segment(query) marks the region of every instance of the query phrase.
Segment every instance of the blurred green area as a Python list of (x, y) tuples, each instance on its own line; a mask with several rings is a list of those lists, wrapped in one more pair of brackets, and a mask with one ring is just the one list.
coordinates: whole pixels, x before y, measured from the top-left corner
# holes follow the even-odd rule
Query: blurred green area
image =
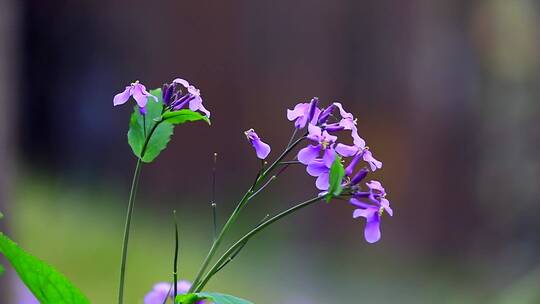
[[(537, 270), (506, 290), (492, 290), (483, 280), (482, 269), (442, 258), (428, 257), (417, 259), (392, 249), (391, 245), (370, 246), (363, 242), (359, 229), (356, 239), (342, 238), (330, 247), (316, 241), (318, 232), (314, 231), (307, 239), (295, 243), (295, 220), (312, 214), (308, 211), (288, 219), (265, 232), (246, 246), (246, 250), (209, 284), (207, 289), (238, 295), (258, 303), (487, 303), (538, 303), (540, 296), (537, 287), (540, 275)], [(25, 249), (53, 265), (68, 276), (95, 303), (112, 303), (116, 296), (124, 210), (118, 202), (125, 201), (122, 190), (100, 187), (75, 187), (70, 183), (35, 175), (20, 177), (13, 207), (7, 216), (12, 224), (13, 236)], [(141, 303), (144, 296), (156, 282), (168, 280), (171, 276), (173, 244), (172, 218), (170, 211), (157, 206), (161, 204), (168, 206), (172, 202), (155, 202), (141, 194), (136, 207), (129, 255), (126, 303)], [(186, 214), (178, 209), (181, 225), (180, 264), (180, 277), (191, 279), (211, 241), (210, 214)], [(336, 234), (347, 233), (335, 230)], [(259, 201), (263, 204), (272, 202)]]

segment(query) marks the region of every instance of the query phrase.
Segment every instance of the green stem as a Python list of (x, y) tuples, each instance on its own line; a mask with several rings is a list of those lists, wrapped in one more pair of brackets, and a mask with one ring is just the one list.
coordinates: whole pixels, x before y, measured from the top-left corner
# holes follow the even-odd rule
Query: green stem
[(158, 126), (161, 122), (156, 122), (146, 138), (141, 151), (141, 156), (142, 157), (138, 158), (133, 176), (129, 198), (124, 231), (122, 250), (120, 273), (119, 287), (118, 296), (118, 303), (123, 304), (124, 293), (125, 279), (125, 274), (127, 259), (130, 230), (131, 222), (134, 206), (136, 194), (142, 167), (142, 160), (151, 137), (155, 131)]
[(222, 228), (219, 234), (213, 243), (198, 272), (189, 291), (189, 293), (193, 292), (194, 288), (198, 285), (201, 279), (209, 265), (223, 239), (224, 236), (238, 217), (241, 211), (249, 200), (255, 190), (266, 178), (271, 172), (286, 156), (293, 149), (305, 138), (301, 137), (293, 143), (288, 145), (281, 155), (261, 174), (258, 177), (255, 182), (243, 196), (227, 221)]
[(127, 258), (129, 238), (131, 221), (133, 210), (136, 193), (139, 179), (142, 165), (141, 159), (138, 159), (136, 165), (131, 187), (127, 211), (124, 233), (122, 251), (121, 265), (120, 272), (120, 278), (118, 299), (118, 303), (121, 304), (123, 303), (123, 298), (125, 282), (125, 273)]
[(201, 291), (214, 274), (216, 274), (218, 269), (220, 269), (222, 264), (226, 262), (229, 257), (237, 251), (240, 247), (244, 246), (249, 239), (268, 226), (282, 218), (299, 210), (323, 199), (324, 197), (317, 196), (309, 200), (305, 201), (286, 210), (276, 215), (257, 226), (241, 238), (226, 251), (220, 258), (212, 267), (204, 277), (201, 281), (201, 283), (196, 287), (195, 292)]

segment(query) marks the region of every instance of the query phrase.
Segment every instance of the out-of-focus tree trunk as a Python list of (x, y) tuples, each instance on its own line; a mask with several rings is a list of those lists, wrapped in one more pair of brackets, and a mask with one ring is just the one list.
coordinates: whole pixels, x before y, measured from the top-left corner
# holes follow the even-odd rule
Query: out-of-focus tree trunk
[[(18, 44), (20, 1), (16, 0), (0, 0), (0, 211), (2, 211), (7, 217), (0, 221), (0, 231), (8, 231), (10, 195), (13, 189), (14, 157), (14, 141), (12, 136), (13, 132), (16, 102), (16, 84), (18, 80), (17, 69), (17, 48)], [(12, 303), (9, 297), (14, 295), (10, 290), (11, 272), (7, 272), (0, 280), (0, 303)], [(2, 265), (6, 265), (5, 261), (2, 261)]]

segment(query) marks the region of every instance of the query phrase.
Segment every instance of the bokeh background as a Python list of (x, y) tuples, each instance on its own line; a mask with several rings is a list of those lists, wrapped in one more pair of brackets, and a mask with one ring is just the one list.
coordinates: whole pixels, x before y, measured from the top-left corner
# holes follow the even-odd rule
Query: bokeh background
[[(126, 141), (130, 107), (112, 108), (112, 96), (137, 78), (152, 89), (180, 75), (201, 88), (206, 105), (213, 113), (212, 128), (201, 123), (180, 126), (167, 150), (153, 164), (144, 167), (135, 212), (128, 267), (127, 303), (140, 303), (154, 283), (170, 279), (173, 243), (172, 209), (178, 210), (181, 223), (180, 276), (191, 280), (212, 239), (211, 194), (212, 154), (218, 152), (217, 197), (219, 223), (223, 222), (253, 178), (259, 164), (242, 132), (253, 127), (273, 148), (273, 157), (288, 140), (293, 125), (285, 119), (286, 108), (317, 95), (323, 102), (341, 101), (358, 116), (358, 128), (385, 167), (374, 176), (384, 182), (396, 214), (383, 220), (383, 241), (371, 246), (363, 240), (363, 222), (352, 218), (352, 209), (341, 201), (317, 205), (282, 221), (251, 241), (237, 259), (210, 282), (208, 289), (242, 296), (257, 303), (540, 303), (540, 145), (540, 3), (532, 0), (414, 0), (186, 1), (0, 0), (0, 209), (6, 216), (0, 226), (26, 249), (55, 266), (75, 282), (94, 303), (115, 303), (122, 232), (129, 185), (135, 159)], [(316, 193), (312, 179), (299, 167), (289, 171), (247, 209), (235, 234), (251, 227), (266, 214), (281, 210)], [(24, 290), (11, 272), (0, 279), (0, 303), (25, 303)]]

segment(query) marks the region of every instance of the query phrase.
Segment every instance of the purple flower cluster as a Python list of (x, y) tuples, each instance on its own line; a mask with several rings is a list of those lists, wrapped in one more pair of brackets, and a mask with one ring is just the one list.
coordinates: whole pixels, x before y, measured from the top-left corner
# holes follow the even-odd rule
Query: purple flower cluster
[[(180, 78), (175, 78), (171, 84), (165, 84), (162, 89), (163, 99), (164, 104), (168, 107), (173, 111), (177, 111), (184, 108), (188, 107), (191, 111), (199, 111), (205, 114), (209, 118), (211, 113), (203, 106), (201, 97), (200, 90), (195, 87), (185, 80)], [(183, 93), (182, 88), (186, 89), (188, 91)]]
[[(319, 99), (315, 97), (308, 103), (299, 103), (291, 110), (287, 110), (287, 117), (290, 121), (294, 121), (295, 128), (299, 130), (307, 127), (305, 138), (311, 143), (298, 151), (297, 160), (306, 166), (307, 173), (316, 178), (315, 186), (324, 194), (329, 190), (330, 182), (330, 170), (338, 154), (346, 164), (345, 175), (342, 184), (344, 190), (342, 196), (348, 198), (350, 204), (357, 208), (353, 213), (354, 218), (363, 217), (367, 220), (364, 232), (366, 241), (373, 243), (380, 239), (380, 222), (384, 212), (393, 215), (385, 190), (379, 181), (372, 180), (366, 184), (368, 191), (363, 191), (361, 184), (368, 174), (382, 168), (382, 163), (374, 157), (365, 140), (360, 137), (357, 127), (356, 118), (350, 113), (346, 111), (341, 103), (335, 102), (325, 108), (319, 108)], [(245, 133), (260, 159), (265, 159), (270, 151), (270, 146), (262, 141), (252, 128)], [(352, 145), (338, 141), (343, 138), (350, 141)], [(361, 162), (365, 162), (365, 166), (360, 166)]]
[[(307, 123), (307, 139), (312, 143), (299, 151), (297, 157), (299, 162), (305, 165), (308, 174), (317, 178), (315, 184), (318, 189), (324, 191), (329, 190), (329, 177), (331, 167), (337, 155), (345, 159), (350, 158), (345, 169), (345, 177), (342, 183), (344, 192), (350, 203), (357, 208), (353, 213), (353, 218), (362, 217), (367, 218), (364, 232), (365, 238), (369, 243), (377, 242), (380, 238), (380, 221), (385, 210), (391, 217), (393, 213), (383, 187), (379, 181), (370, 181), (366, 185), (370, 191), (363, 191), (360, 184), (368, 174), (382, 168), (382, 162), (378, 161), (366, 145), (366, 141), (360, 137), (356, 124), (356, 118), (350, 113), (345, 110), (341, 103), (336, 102), (325, 108), (318, 108), (318, 98), (313, 98), (310, 103), (300, 103), (292, 110), (288, 110), (287, 116), (289, 120), (294, 121), (296, 129), (303, 129)], [(338, 133), (350, 133), (351, 146), (338, 141)], [(359, 162), (364, 161), (369, 167), (360, 167)]]
[[(298, 161), (306, 166), (307, 174), (317, 178), (315, 184), (318, 189), (324, 191), (329, 190), (329, 179), (331, 167), (337, 155), (345, 159), (350, 158), (345, 169), (345, 176), (343, 181), (344, 195), (349, 199), (350, 204), (358, 208), (353, 212), (353, 218), (362, 217), (367, 218), (364, 232), (365, 238), (369, 243), (377, 242), (380, 238), (380, 221), (385, 210), (391, 217), (393, 213), (389, 201), (385, 198), (386, 192), (379, 181), (370, 181), (366, 185), (370, 191), (363, 191), (360, 184), (368, 174), (382, 168), (382, 162), (378, 161), (366, 145), (366, 141), (360, 137), (356, 124), (356, 118), (350, 113), (345, 110), (341, 103), (336, 102), (325, 108), (318, 108), (318, 98), (313, 98), (310, 103), (300, 103), (292, 110), (288, 110), (287, 115), (288, 119), (295, 122), (295, 127), (300, 130), (307, 125), (307, 139), (312, 143), (299, 151), (297, 155)], [(349, 133), (352, 145), (345, 144), (338, 141), (338, 133)], [(365, 162), (369, 167), (360, 167), (359, 161)]]
[[(177, 111), (186, 108), (188, 108), (193, 111), (201, 111), (206, 117), (210, 118), (210, 113), (202, 104), (203, 101), (199, 89), (192, 85), (187, 81), (180, 78), (176, 78), (169, 84), (164, 84), (162, 91), (163, 102), (169, 111)], [(145, 86), (137, 81), (126, 87), (124, 91), (114, 96), (113, 101), (113, 106), (121, 105), (127, 102), (131, 96), (134, 98), (142, 115), (146, 115), (146, 108), (148, 97), (152, 98), (158, 103), (158, 99), (147, 91)]]

